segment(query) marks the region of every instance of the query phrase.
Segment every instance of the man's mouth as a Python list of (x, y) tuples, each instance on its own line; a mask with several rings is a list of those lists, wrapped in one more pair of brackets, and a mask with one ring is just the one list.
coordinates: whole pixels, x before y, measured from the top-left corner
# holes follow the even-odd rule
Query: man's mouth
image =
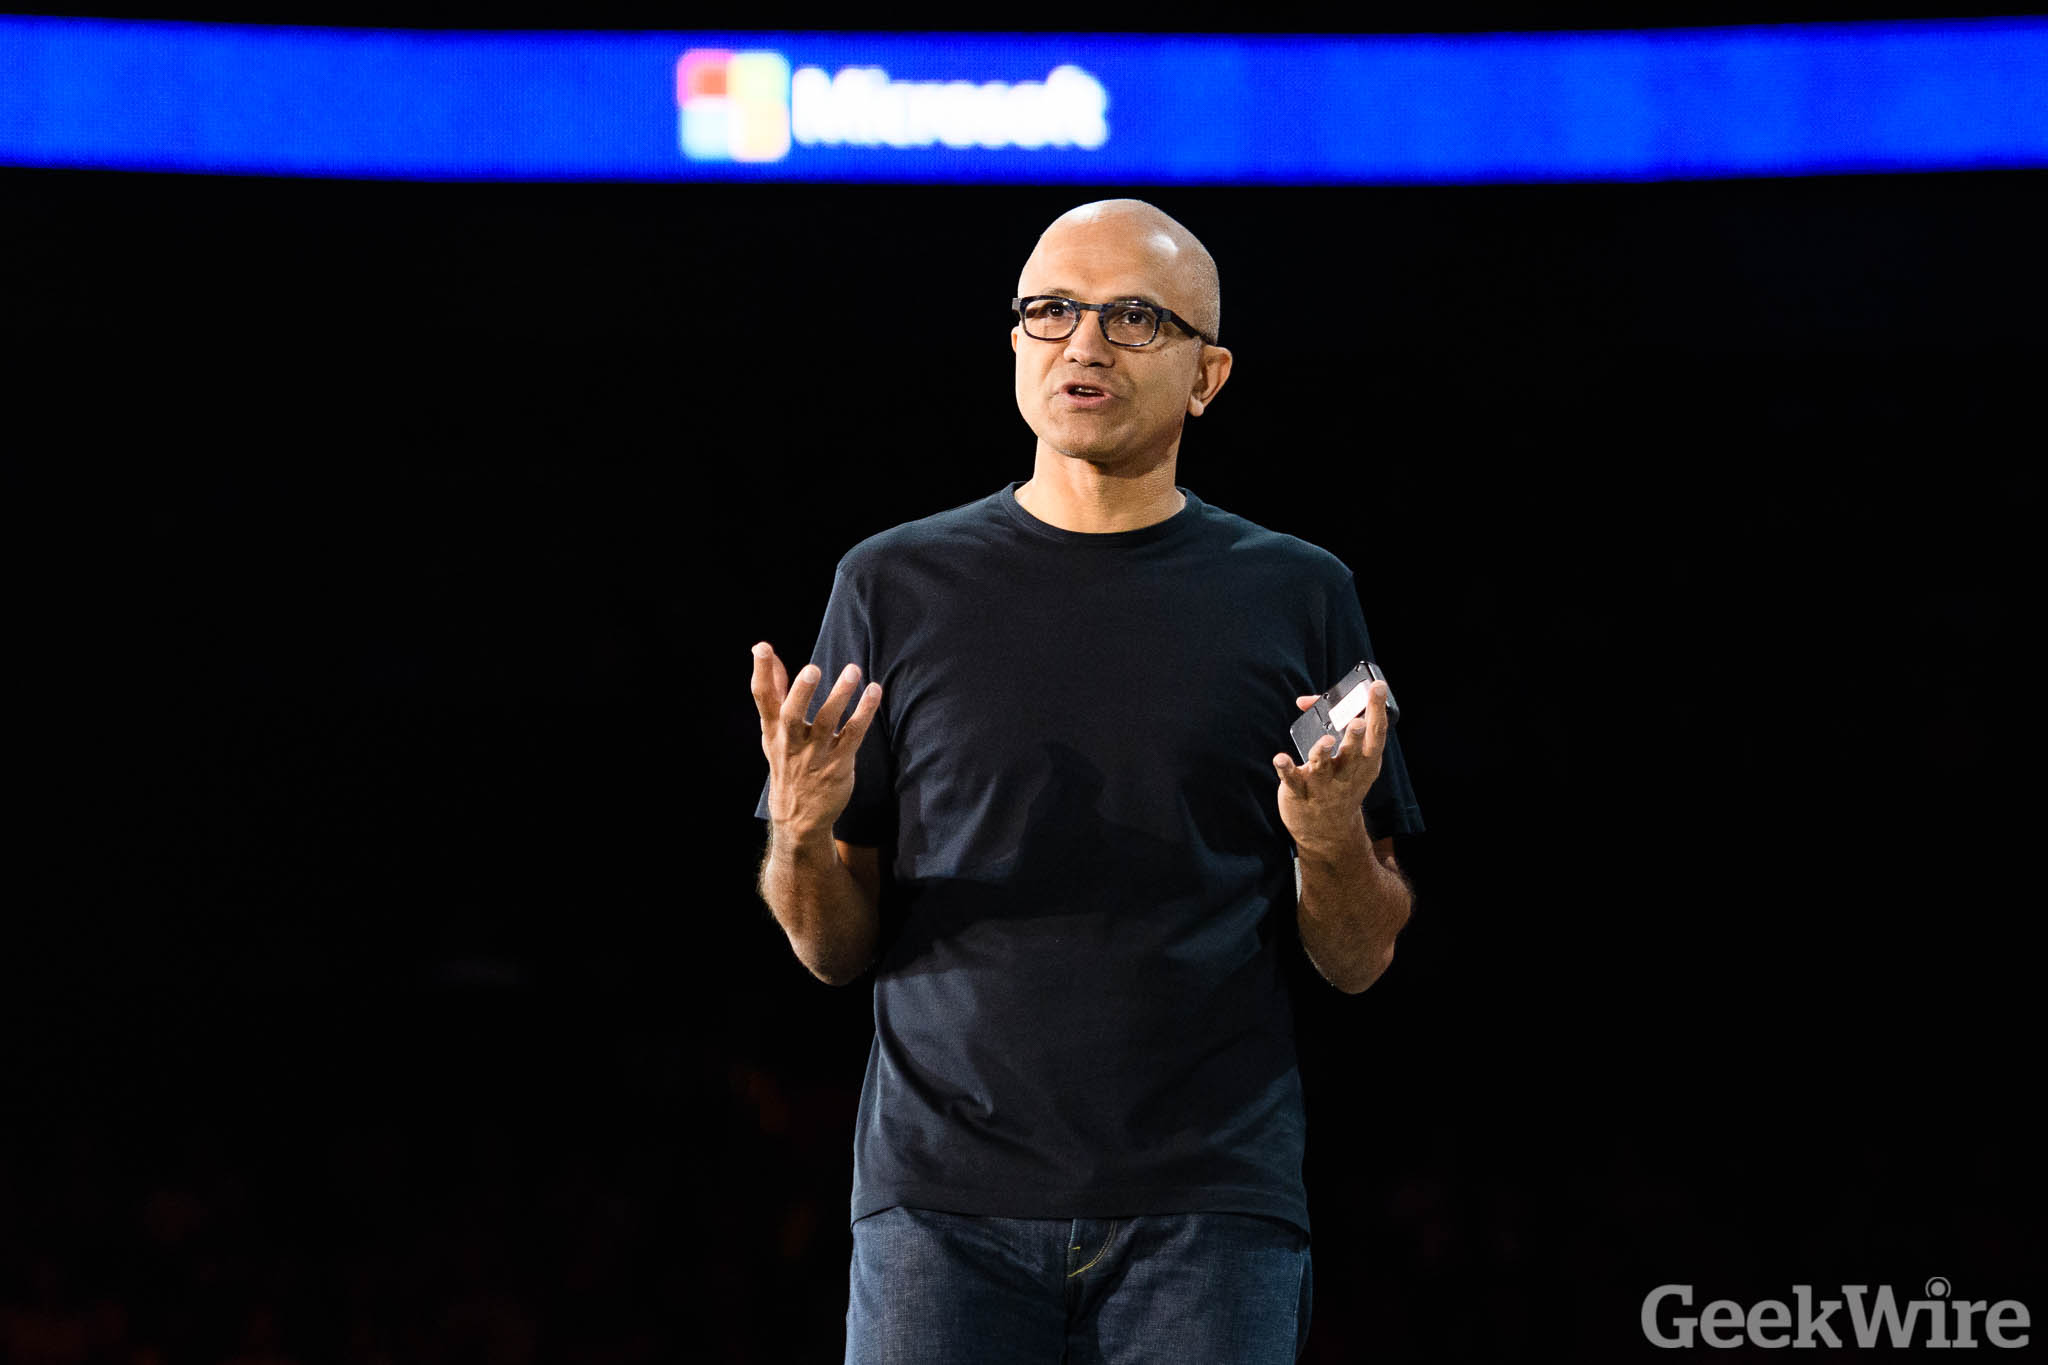
[(1071, 398), (1082, 399), (1093, 399), (1104, 398), (1108, 396), (1107, 391), (1101, 388), (1086, 384), (1070, 383), (1062, 387), (1062, 392)]

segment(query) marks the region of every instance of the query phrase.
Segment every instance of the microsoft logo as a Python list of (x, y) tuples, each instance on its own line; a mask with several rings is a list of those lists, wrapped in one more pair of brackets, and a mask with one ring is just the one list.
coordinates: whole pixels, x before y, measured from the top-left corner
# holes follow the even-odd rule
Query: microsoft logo
[(780, 160), (789, 151), (791, 139), (790, 104), (791, 70), (782, 54), (770, 51), (744, 52), (697, 48), (684, 53), (677, 63), (676, 82), (681, 151), (692, 160), (713, 161), (769, 162)]
[(1040, 81), (896, 80), (880, 67), (848, 66), (833, 74), (814, 64), (795, 67), (781, 52), (691, 48), (677, 60), (676, 83), (681, 151), (693, 161), (762, 163), (780, 161), (796, 146), (808, 149), (1097, 150), (1109, 140), (1109, 93), (1098, 78), (1072, 63), (1056, 66)]

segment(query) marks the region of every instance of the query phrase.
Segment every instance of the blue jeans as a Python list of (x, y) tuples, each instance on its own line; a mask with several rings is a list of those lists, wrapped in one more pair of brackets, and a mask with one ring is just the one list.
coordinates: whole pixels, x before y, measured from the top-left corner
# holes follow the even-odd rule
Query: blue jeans
[(1192, 1213), (1108, 1219), (1017, 1219), (962, 1215), (894, 1206), (854, 1222), (846, 1365), (1292, 1365), (1306, 1341), (1313, 1293), (1308, 1236), (1278, 1219), (1228, 1213)]

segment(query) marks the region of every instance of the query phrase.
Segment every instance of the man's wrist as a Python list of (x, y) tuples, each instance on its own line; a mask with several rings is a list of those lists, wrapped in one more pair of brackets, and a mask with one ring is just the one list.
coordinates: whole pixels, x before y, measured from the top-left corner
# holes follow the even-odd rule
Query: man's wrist
[(1337, 863), (1354, 857), (1362, 850), (1369, 850), (1371, 842), (1362, 812), (1354, 811), (1348, 820), (1329, 827), (1310, 830), (1293, 836), (1297, 854), (1305, 862)]
[(771, 853), (798, 862), (838, 857), (831, 824), (792, 820), (770, 820)]

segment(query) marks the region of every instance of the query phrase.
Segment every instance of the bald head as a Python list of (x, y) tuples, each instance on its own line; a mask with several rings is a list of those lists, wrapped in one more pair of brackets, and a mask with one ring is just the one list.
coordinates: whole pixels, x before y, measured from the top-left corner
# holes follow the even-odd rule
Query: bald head
[(1220, 285), (1216, 262), (1200, 241), (1180, 223), (1150, 203), (1135, 199), (1110, 199), (1083, 204), (1067, 211), (1046, 228), (1020, 276), (1020, 293), (1033, 291), (1025, 283), (1051, 244), (1065, 245), (1077, 241), (1114, 241), (1144, 249), (1175, 284), (1175, 297), (1161, 300), (1213, 339), (1220, 335)]

